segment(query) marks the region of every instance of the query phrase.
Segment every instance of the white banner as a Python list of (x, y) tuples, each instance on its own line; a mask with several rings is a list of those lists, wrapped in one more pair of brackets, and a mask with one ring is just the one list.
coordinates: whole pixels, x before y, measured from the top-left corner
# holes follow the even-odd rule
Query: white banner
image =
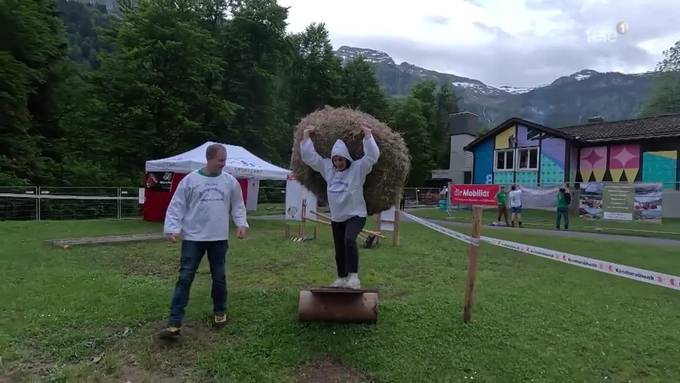
[[(680, 290), (680, 276), (676, 276), (672, 275), (595, 259), (520, 243), (482, 236), (481, 240), (486, 243), (527, 254), (538, 256), (567, 264), (634, 280), (676, 290)], [(407, 213), (403, 212), (408, 218), (429, 228), (446, 235), (452, 238), (460, 240), (468, 244), (472, 242), (472, 238), (466, 235), (427, 221)]]
[(256, 211), (258, 206), (259, 186), (259, 179), (249, 179), (248, 182), (247, 192), (246, 205), (246, 211)]
[(377, 229), (380, 231), (394, 231), (394, 226), (395, 212), (396, 208), (393, 207), (380, 213), (380, 227)]
[(524, 186), (520, 186), (522, 193), (522, 204), (523, 208), (553, 208), (556, 206), (558, 191), (559, 193), (559, 187), (542, 188), (532, 188)]
[(285, 212), (286, 220), (291, 220), (300, 221), (302, 218), (302, 208), (303, 200), (306, 200), (306, 217), (311, 218), (316, 218), (316, 216), (310, 212), (317, 210), (317, 199), (315, 195), (296, 180), (294, 176), (290, 175), (287, 180), (286, 189), (286, 199)]

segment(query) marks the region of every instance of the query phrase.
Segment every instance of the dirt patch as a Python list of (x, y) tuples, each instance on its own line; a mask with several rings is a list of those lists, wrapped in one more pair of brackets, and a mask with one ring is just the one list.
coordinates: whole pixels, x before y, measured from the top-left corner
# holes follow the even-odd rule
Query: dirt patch
[(158, 338), (158, 333), (164, 327), (165, 323), (157, 323), (158, 331), (152, 335), (152, 342), (149, 351), (155, 353), (164, 353), (171, 350), (178, 349), (182, 349), (194, 347), (202, 348), (202, 346), (209, 346), (220, 339), (219, 333), (221, 329), (212, 327), (212, 316), (204, 321), (189, 321), (182, 324), (181, 335), (176, 339), (166, 340)]
[(177, 271), (175, 265), (161, 265), (149, 264), (148, 260), (146, 260), (140, 257), (128, 257), (125, 261), (125, 274), (133, 276), (142, 276), (165, 277), (172, 275), (176, 275)]
[(143, 383), (147, 382), (172, 383), (181, 382), (183, 378), (175, 376), (169, 376), (161, 375), (159, 372), (146, 370), (139, 366), (127, 365), (122, 367), (121, 371), (119, 375), (120, 379), (116, 379), (115, 382)]
[(50, 360), (47, 355), (36, 352), (26, 353), (25, 360), (10, 362), (5, 363), (5, 374), (0, 376), (0, 383), (23, 381), (29, 380), (29, 378), (34, 378), (48, 376), (57, 370), (57, 364), (51, 361)]
[(186, 375), (194, 367), (196, 355), (194, 350), (207, 350), (211, 349), (224, 340), (221, 330), (211, 327), (212, 316), (207, 317), (202, 321), (188, 321), (183, 324), (181, 334), (177, 339), (167, 340), (160, 339), (158, 335), (161, 329), (165, 326), (165, 322), (156, 322), (144, 331), (147, 337), (143, 342), (146, 343), (144, 352), (136, 355), (129, 355), (126, 362), (126, 366), (133, 366), (129, 368), (129, 373), (138, 373), (143, 377), (145, 373), (155, 378), (149, 381), (156, 381), (157, 377), (165, 376), (166, 378)]
[(302, 383), (356, 383), (363, 382), (367, 380), (361, 373), (351, 368), (344, 366), (337, 362), (326, 359), (313, 362), (298, 368), (296, 375), (297, 382)]
[[(105, 372), (106, 376), (103, 380), (107, 382), (121, 382), (140, 383), (151, 382), (172, 383), (186, 381), (191, 381), (195, 359), (195, 349), (208, 349), (216, 344), (221, 337), (219, 330), (210, 327), (212, 316), (206, 316), (203, 321), (189, 321), (184, 323), (182, 327), (182, 334), (179, 338), (172, 340), (163, 340), (158, 337), (160, 330), (165, 326), (164, 322), (157, 321), (146, 325), (136, 331), (138, 337), (128, 337), (126, 341), (134, 342), (131, 344), (123, 342), (117, 345), (117, 360), (116, 367), (111, 371)], [(142, 352), (124, 353), (126, 349), (136, 349)], [(130, 330), (125, 329), (115, 333), (130, 334)], [(104, 360), (100, 364), (105, 365)]]

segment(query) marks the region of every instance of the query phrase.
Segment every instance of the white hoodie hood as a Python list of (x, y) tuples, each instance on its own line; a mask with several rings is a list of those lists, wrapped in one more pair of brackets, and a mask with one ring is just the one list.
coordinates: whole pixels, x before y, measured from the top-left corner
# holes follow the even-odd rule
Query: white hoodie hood
[(352, 158), (346, 145), (342, 140), (338, 139), (334, 144), (332, 148), (331, 155), (331, 157), (336, 156), (340, 156), (346, 159), (351, 162), (355, 161)]

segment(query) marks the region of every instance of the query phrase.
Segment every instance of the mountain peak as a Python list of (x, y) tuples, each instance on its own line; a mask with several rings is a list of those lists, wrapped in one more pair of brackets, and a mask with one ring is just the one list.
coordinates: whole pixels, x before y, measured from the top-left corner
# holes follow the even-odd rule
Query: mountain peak
[(568, 83), (573, 83), (589, 79), (593, 76), (601, 74), (601, 73), (594, 70), (588, 69), (583, 69), (568, 76), (564, 76), (560, 77), (554, 81), (551, 85), (560, 85)]
[(578, 81), (581, 81), (586, 79), (594, 75), (601, 73), (594, 70), (588, 69), (584, 69), (580, 71), (568, 76)]
[(506, 92), (514, 94), (522, 94), (527, 93), (537, 88), (538, 87), (523, 87), (505, 86), (501, 86), (500, 89)]
[(345, 46), (341, 46), (335, 53), (337, 57), (338, 57), (342, 60), (343, 64), (350, 60), (360, 56), (364, 57), (365, 60), (372, 63), (378, 63), (395, 64), (393, 60), (387, 53), (373, 49), (353, 47)]

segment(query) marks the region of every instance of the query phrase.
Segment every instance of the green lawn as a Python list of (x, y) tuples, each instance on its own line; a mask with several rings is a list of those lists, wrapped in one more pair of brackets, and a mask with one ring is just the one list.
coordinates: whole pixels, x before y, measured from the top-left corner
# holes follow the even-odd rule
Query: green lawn
[[(662, 224), (636, 221), (630, 222), (625, 222), (606, 220), (592, 220), (579, 218), (577, 214), (570, 214), (570, 230), (577, 231), (636, 236), (676, 239), (680, 240), (680, 219), (663, 218)], [(530, 228), (554, 230), (555, 226), (555, 211), (523, 209), (523, 225)], [(443, 219), (467, 223), (471, 221), (471, 210), (452, 210), (450, 216), (445, 212), (435, 208), (424, 208), (415, 210), (414, 214), (424, 218)], [(497, 220), (497, 209), (484, 209), (482, 223), (486, 225)], [(508, 208), (508, 219), (510, 219), (510, 212)]]
[[(535, 381), (539, 382), (606, 381), (670, 382), (680, 380), (680, 325), (680, 292), (641, 283), (485, 245), (481, 247), (474, 321), (469, 326), (462, 323), (462, 303), (467, 263), (467, 246), (415, 224), (403, 225), (402, 246), (362, 250), (361, 273), (363, 286), (380, 288), (380, 316), (377, 325), (303, 324), (296, 321), (298, 291), (305, 287), (328, 283), (333, 279), (334, 265), (328, 228), (322, 228), (320, 240), (299, 244), (283, 240), (283, 222), (252, 221), (251, 235), (244, 241), (233, 241), (229, 262), (230, 322), (222, 331), (210, 331), (210, 291), (207, 261), (202, 264), (193, 287), (183, 339), (175, 344), (160, 343), (154, 335), (163, 326), (176, 276), (179, 246), (161, 241), (113, 246), (51, 248), (43, 240), (79, 236), (159, 231), (160, 225), (129, 220), (127, 221), (0, 222), (0, 306), (0, 382), (31, 380), (74, 381), (193, 381), (276, 382), (304, 381), (304, 376), (331, 374), (327, 366), (340, 367), (356, 381), (397, 382)], [(680, 273), (680, 255), (676, 249), (590, 241), (569, 241), (511, 232), (502, 234), (512, 239), (674, 274)]]
[(257, 206), (257, 210), (253, 212), (248, 212), (248, 215), (252, 216), (271, 215), (285, 215), (285, 203), (259, 203)]

